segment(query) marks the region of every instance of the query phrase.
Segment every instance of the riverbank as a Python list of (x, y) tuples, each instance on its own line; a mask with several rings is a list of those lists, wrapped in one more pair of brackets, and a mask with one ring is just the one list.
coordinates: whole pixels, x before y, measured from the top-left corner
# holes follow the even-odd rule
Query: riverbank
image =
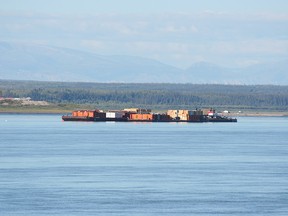
[(248, 116), (254, 117), (258, 117), (256, 116), (263, 117), (281, 117), (288, 116), (288, 112), (282, 112), (276, 111), (278, 112), (272, 111), (257, 111), (253, 112), (249, 111), (245, 112), (246, 111), (239, 113), (234, 112), (236, 113), (231, 112), (233, 113), (226, 114), (226, 116), (233, 117), (231, 116), (236, 117), (250, 117)]
[(71, 113), (72, 110), (76, 109), (76, 107), (66, 106), (53, 106), (49, 105), (51, 106), (20, 106), (10, 107), (0, 106), (0, 113), (27, 114), (62, 114)]
[[(79, 107), (68, 105), (70, 106), (39, 106), (33, 107), (29, 106), (15, 107), (0, 107), (0, 114), (52, 114), (69, 114), (74, 110), (79, 109)], [(250, 117), (248, 116), (254, 117), (258, 117), (256, 116), (263, 117), (279, 117), (288, 116), (288, 112), (286, 111), (281, 112), (279, 111), (244, 111), (246, 110), (239, 112), (233, 112), (222, 114), (229, 117)], [(89, 109), (91, 108), (86, 108)]]

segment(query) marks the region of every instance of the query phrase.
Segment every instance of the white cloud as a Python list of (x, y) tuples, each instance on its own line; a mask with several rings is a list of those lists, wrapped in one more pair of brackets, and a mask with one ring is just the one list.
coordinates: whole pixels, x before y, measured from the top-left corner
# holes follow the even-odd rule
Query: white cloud
[(210, 13), (190, 14), (185, 13), (152, 15), (136, 15), (98, 14), (91, 16), (69, 16), (34, 14), (7, 14), (0, 13), (0, 40), (27, 41), (44, 41), (49, 45), (61, 46), (97, 52), (101, 54), (118, 54), (135, 55), (155, 58), (166, 63), (184, 67), (196, 61), (209, 61), (222, 64), (251, 64), (262, 59), (288, 58), (288, 14), (260, 14), (248, 16), (223, 13)]

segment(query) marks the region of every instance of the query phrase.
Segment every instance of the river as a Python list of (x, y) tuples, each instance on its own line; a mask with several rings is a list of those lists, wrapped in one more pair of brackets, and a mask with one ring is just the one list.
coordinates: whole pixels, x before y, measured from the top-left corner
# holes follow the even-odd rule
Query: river
[(86, 122), (63, 122), (60, 115), (16, 115), (0, 114), (0, 215), (6, 216), (33, 215), (37, 216), (64, 215), (70, 216), (97, 215), (202, 215), (270, 215), (288, 215), (288, 117), (238, 117), (238, 123), (176, 123)]

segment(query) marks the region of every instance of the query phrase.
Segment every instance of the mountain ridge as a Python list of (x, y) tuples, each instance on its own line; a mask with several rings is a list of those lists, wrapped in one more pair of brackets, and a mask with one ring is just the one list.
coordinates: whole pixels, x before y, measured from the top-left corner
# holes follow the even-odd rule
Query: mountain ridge
[(283, 60), (276, 62), (254, 65), (242, 68), (230, 68), (224, 67), (208, 62), (199, 62), (192, 64), (188, 69), (182, 69), (160, 62), (156, 60), (137, 56), (115, 55), (101, 55), (94, 53), (66, 48), (42, 45), (5, 42), (1, 41), (0, 44), (1, 57), (0, 55), (0, 79), (31, 80), (46, 81), (91, 82), (124, 82), (129, 83), (133, 82), (144, 83), (175, 83), (240, 84), (273, 84), (288, 85), (288, 60)]

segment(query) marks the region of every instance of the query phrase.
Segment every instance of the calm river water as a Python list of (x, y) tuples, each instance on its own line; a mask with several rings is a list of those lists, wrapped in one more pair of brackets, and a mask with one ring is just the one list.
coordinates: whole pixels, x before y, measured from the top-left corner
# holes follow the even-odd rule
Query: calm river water
[(288, 215), (288, 117), (239, 117), (237, 123), (112, 123), (62, 122), (60, 115), (8, 115), (0, 114), (0, 216), (55, 215), (79, 216), (88, 215), (201, 215), (268, 215)]

